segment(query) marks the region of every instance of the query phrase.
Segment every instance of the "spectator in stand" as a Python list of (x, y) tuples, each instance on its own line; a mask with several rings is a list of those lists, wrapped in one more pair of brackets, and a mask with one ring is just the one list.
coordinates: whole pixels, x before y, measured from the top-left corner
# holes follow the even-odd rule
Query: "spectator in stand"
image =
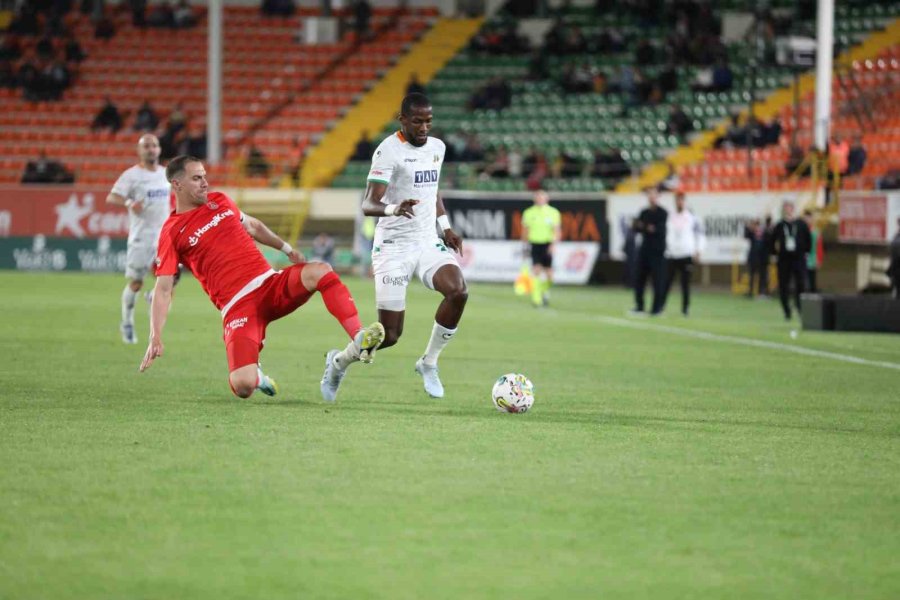
[(570, 178), (580, 176), (583, 170), (581, 162), (563, 149), (555, 158), (551, 167), (551, 172), (554, 178)]
[(174, 11), (174, 27), (180, 29), (185, 29), (195, 27), (198, 21), (192, 7), (188, 4), (187, 0), (180, 0)]
[(461, 153), (460, 158), (460, 162), (482, 162), (485, 158), (485, 151), (480, 141), (474, 133), (472, 133), (467, 135), (465, 145)]
[(712, 72), (712, 90), (718, 92), (731, 91), (733, 84), (733, 74), (729, 66), (725, 62), (720, 60), (716, 64)]
[(186, 127), (188, 118), (184, 111), (182, 102), (177, 102), (175, 106), (168, 116), (168, 121), (166, 127), (166, 133), (173, 136)]
[(92, 131), (96, 131), (108, 128), (114, 135), (122, 126), (122, 117), (117, 107), (107, 95), (104, 105), (97, 114), (94, 119), (91, 126)]
[(22, 52), (20, 44), (15, 34), (8, 32), (0, 33), (0, 60), (16, 60), (22, 56)]
[(523, 170), (523, 157), (519, 151), (514, 147), (509, 149), (507, 157), (509, 177), (518, 178), (522, 176)]
[(862, 143), (862, 136), (858, 133), (853, 136), (853, 144), (850, 148), (848, 155), (848, 167), (845, 175), (853, 175), (861, 173), (864, 169), (867, 158), (867, 153)]
[(82, 62), (87, 56), (78, 42), (74, 37), (69, 36), (66, 41), (64, 46), (65, 58), (67, 62), (78, 63)]
[[(747, 294), (747, 298), (753, 298), (756, 291), (763, 297), (767, 294), (767, 285), (763, 285), (764, 279), (763, 274), (767, 267), (769, 252), (766, 246), (766, 237), (764, 228), (758, 219), (754, 219), (745, 224), (744, 237), (749, 243), (747, 259), (747, 265), (749, 277), (749, 282)], [(767, 284), (767, 276), (765, 280)]]
[(583, 54), (587, 52), (587, 41), (579, 27), (572, 26), (566, 33), (564, 41), (563, 52), (570, 55), (579, 54)]
[(146, 27), (146, 14), (147, 0), (129, 0), (129, 6), (132, 16), (132, 22), (133, 26), (142, 29)]
[(523, 162), (523, 171), (526, 175), (526, 188), (533, 191), (538, 190), (542, 188), (543, 181), (548, 175), (549, 169), (547, 160), (545, 155), (536, 149), (533, 149), (531, 154), (526, 157)]
[(810, 232), (810, 249), (807, 254), (806, 268), (807, 278), (807, 284), (806, 289), (812, 293), (818, 293), (817, 280), (817, 272), (823, 261), (824, 257), (824, 246), (821, 234), (819, 230), (816, 226), (814, 217), (812, 212), (808, 210), (804, 212), (804, 220)]
[(623, 158), (620, 150), (613, 148), (606, 151), (602, 150), (596, 150), (594, 157), (593, 176), (603, 178), (611, 178), (616, 179), (629, 176), (631, 174), (631, 170), (627, 162)]
[[(137, 111), (135, 122), (133, 127), (134, 131), (151, 132), (155, 131), (159, 124), (159, 119), (152, 107), (149, 100), (145, 99), (143, 103)], [(190, 155), (200, 157), (190, 152)]]
[(369, 3), (365, 0), (356, 0), (353, 5), (354, 25), (354, 30), (356, 34), (356, 40), (361, 41), (368, 38), (370, 34), (370, 24), (372, 13), (372, 9)]
[(16, 87), (17, 83), (17, 79), (11, 63), (8, 59), (0, 59), (0, 88), (12, 89)]
[(411, 75), (405, 93), (407, 96), (413, 93), (418, 93), (425, 94), (425, 87), (419, 81), (417, 73), (413, 72)]
[(71, 82), (71, 74), (64, 61), (60, 58), (55, 60), (46, 68), (45, 73), (47, 92), (47, 99), (56, 101), (60, 100), (65, 89), (67, 89)]
[(876, 188), (880, 190), (895, 190), (900, 189), (900, 169), (892, 169), (883, 176), (877, 179), (876, 184)]
[(533, 81), (545, 79), (549, 78), (550, 70), (547, 58), (547, 53), (539, 49), (533, 52), (528, 64), (528, 79)]
[(372, 159), (374, 148), (369, 136), (368, 131), (364, 130), (361, 134), (360, 138), (357, 143), (353, 154), (350, 160), (359, 161), (371, 161)]
[(500, 146), (495, 152), (491, 161), (487, 164), (482, 172), (482, 176), (486, 178), (506, 178), (510, 176), (509, 167), (509, 158), (507, 150), (505, 146)]
[(169, 2), (165, 1), (161, 3), (153, 5), (150, 9), (147, 18), (147, 23), (150, 27), (161, 28), (175, 28), (175, 16), (173, 8)]
[(646, 66), (655, 63), (655, 49), (647, 39), (643, 39), (638, 44), (635, 50), (635, 64), (642, 66)]
[(848, 142), (842, 138), (840, 134), (835, 134), (828, 146), (829, 162), (829, 168), (834, 171), (843, 175), (847, 172), (849, 164), (849, 157), (850, 147)]
[(334, 239), (325, 232), (320, 232), (314, 239), (312, 245), (312, 260), (332, 264), (335, 245)]
[(691, 84), (691, 89), (696, 92), (708, 92), (713, 90), (713, 70), (708, 67), (704, 67), (697, 70), (694, 80)]
[(269, 177), (270, 166), (263, 152), (251, 142), (247, 155), (244, 172), (247, 177)]
[(293, 15), (295, 10), (294, 1), (292, 0), (263, 0), (261, 7), (261, 11), (264, 15), (273, 16), (289, 17)]
[(96, 39), (111, 40), (115, 35), (116, 31), (112, 20), (108, 16), (102, 15), (96, 20), (95, 25), (94, 36)]
[(38, 14), (37, 2), (22, 2), (18, 11), (14, 16), (13, 20), (10, 24), (10, 31), (25, 36), (37, 36), (40, 30), (40, 24)]
[(470, 110), (481, 109), (487, 109), (499, 111), (511, 106), (512, 90), (508, 82), (500, 77), (494, 77), (486, 85), (476, 90), (469, 101)]
[(671, 59), (659, 74), (657, 77), (656, 81), (663, 95), (676, 91), (678, 88), (678, 74), (674, 63)]
[(48, 60), (52, 58), (55, 51), (53, 41), (50, 37), (46, 35), (40, 39), (35, 46), (35, 50), (39, 59)]
[(44, 151), (41, 151), (38, 159), (28, 162), (21, 180), (22, 184), (41, 183), (70, 183), (74, 182), (74, 175), (65, 168), (60, 162), (48, 159)]
[(678, 137), (683, 142), (687, 134), (693, 130), (693, 125), (692, 121), (682, 109), (679, 105), (672, 105), (667, 123), (667, 132)]
[(186, 139), (186, 145), (184, 154), (198, 158), (203, 159), (207, 158), (207, 133), (205, 128), (201, 129), (199, 128), (189, 133)]
[(564, 91), (568, 94), (586, 93), (594, 91), (594, 75), (587, 63), (577, 66), (569, 62), (565, 67), (561, 77), (560, 84)]

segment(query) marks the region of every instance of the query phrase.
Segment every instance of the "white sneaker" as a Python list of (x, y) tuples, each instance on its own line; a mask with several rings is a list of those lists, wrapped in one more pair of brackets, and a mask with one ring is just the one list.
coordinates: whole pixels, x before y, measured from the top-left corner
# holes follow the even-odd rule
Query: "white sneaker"
[(423, 377), (424, 389), (432, 398), (442, 398), (444, 395), (444, 390), (438, 374), (438, 369), (437, 365), (431, 366), (424, 364), (424, 356), (415, 363), (415, 371)]
[(334, 362), (334, 357), (340, 352), (336, 348), (326, 353), (325, 370), (320, 383), (320, 388), (323, 399), (327, 402), (334, 402), (336, 398), (341, 382), (346, 373), (346, 369), (339, 369)]
[(375, 352), (384, 340), (385, 332), (383, 325), (379, 322), (376, 322), (371, 325), (359, 331), (355, 337), (354, 342), (359, 349), (360, 362), (369, 363), (373, 362)]
[(278, 386), (274, 379), (264, 374), (259, 366), (257, 369), (259, 381), (257, 389), (264, 394), (270, 396), (275, 396), (278, 392)]
[(137, 344), (137, 339), (134, 330), (134, 324), (124, 322), (120, 324), (120, 332), (122, 337), (122, 341), (127, 344)]

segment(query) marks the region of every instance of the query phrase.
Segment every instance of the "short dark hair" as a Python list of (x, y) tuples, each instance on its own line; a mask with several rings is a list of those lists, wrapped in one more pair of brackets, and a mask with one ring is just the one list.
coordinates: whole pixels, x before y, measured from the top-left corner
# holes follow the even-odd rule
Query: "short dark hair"
[(187, 163), (194, 162), (202, 162), (201, 159), (188, 155), (179, 155), (171, 160), (166, 167), (166, 179), (170, 182), (175, 178), (184, 173)]
[(428, 97), (421, 93), (415, 92), (406, 96), (401, 103), (401, 115), (406, 116), (410, 115), (413, 109), (418, 108), (431, 107), (431, 102)]

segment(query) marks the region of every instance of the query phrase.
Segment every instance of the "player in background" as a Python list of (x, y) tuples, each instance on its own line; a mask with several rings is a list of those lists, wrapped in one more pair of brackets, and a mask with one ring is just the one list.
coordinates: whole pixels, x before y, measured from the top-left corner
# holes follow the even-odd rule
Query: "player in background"
[(522, 240), (530, 245), (530, 249), (532, 265), (532, 274), (531, 299), (534, 306), (546, 306), (549, 302), (549, 290), (551, 286), (553, 277), (552, 262), (556, 243), (561, 240), (561, 215), (557, 209), (549, 205), (549, 196), (545, 191), (541, 190), (535, 193), (532, 206), (525, 210), (522, 215)]
[[(205, 169), (200, 159), (179, 155), (168, 164), (166, 174), (176, 195), (176, 207), (160, 231), (156, 283), (151, 308), (151, 339), (139, 369), (144, 372), (163, 352), (162, 333), (171, 303), (174, 278), (180, 262), (189, 268), (222, 315), (231, 390), (239, 397), (247, 398), (257, 389), (272, 397), (279, 391), (274, 381), (262, 372), (258, 358), (264, 343), (267, 324), (292, 312), (307, 302), (316, 291), (320, 292), (326, 307), (346, 331), (351, 341), (335, 358), (347, 365), (356, 361), (371, 362), (376, 349), (384, 337), (384, 328), (378, 323), (363, 329), (351, 294), (327, 263), (305, 263), (302, 255), (256, 219), (242, 213), (230, 198), (219, 192), (209, 192)], [(253, 241), (284, 251), (293, 265), (281, 271), (274, 272)], [(341, 379), (322, 378), (321, 391), (325, 401), (335, 401)]]
[(689, 313), (690, 297), (690, 285), (694, 266), (699, 264), (700, 253), (705, 249), (705, 235), (702, 223), (686, 206), (685, 192), (678, 190), (675, 194), (675, 212), (668, 215), (666, 229), (667, 234), (666, 243), (669, 270), (665, 290), (664, 306), (675, 278), (676, 272), (679, 274), (682, 294), (682, 301), (681, 308), (683, 316), (687, 317)]
[(143, 286), (143, 280), (151, 268), (156, 257), (159, 232), (170, 211), (170, 186), (165, 175), (165, 169), (159, 164), (160, 148), (158, 139), (153, 134), (144, 134), (138, 139), (137, 150), (139, 162), (122, 173), (107, 197), (107, 203), (127, 207), (129, 215), (129, 234), (127, 242), (126, 267), (125, 276), (128, 281), (121, 295), (121, 317), (120, 330), (123, 342), (136, 345), (137, 339), (134, 327), (134, 308), (136, 296)]
[[(412, 276), (418, 276), (425, 286), (442, 294), (443, 298), (436, 311), (434, 325), (423, 355), (416, 363), (415, 370), (422, 376), (425, 390), (431, 397), (440, 398), (444, 395), (437, 364), (440, 353), (455, 335), (467, 301), (467, 286), (457, 260), (447, 248), (462, 254), (462, 239), (452, 229), (438, 190), (438, 184), (446, 147), (441, 140), (429, 136), (433, 118), (432, 104), (424, 94), (412, 93), (403, 98), (399, 118), (401, 129), (380, 143), (374, 154), (362, 206), (364, 215), (378, 217), (373, 248), (373, 266), (379, 319), (386, 329), (382, 349), (396, 344), (403, 331), (407, 287)], [(436, 225), (443, 231), (439, 238)]]

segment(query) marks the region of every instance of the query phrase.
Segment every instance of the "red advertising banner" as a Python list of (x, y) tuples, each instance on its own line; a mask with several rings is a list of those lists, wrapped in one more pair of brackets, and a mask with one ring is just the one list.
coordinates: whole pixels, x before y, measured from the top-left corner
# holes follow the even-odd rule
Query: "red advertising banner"
[(128, 214), (123, 207), (108, 205), (105, 200), (110, 190), (106, 188), (67, 186), (0, 186), (0, 237), (21, 237), (42, 234), (49, 237), (94, 238), (105, 236), (112, 238), (127, 238), (129, 229)]
[(840, 196), (839, 217), (839, 238), (841, 242), (872, 243), (884, 243), (887, 238), (888, 230), (888, 205), (887, 196), (883, 194), (867, 194), (845, 193)]

